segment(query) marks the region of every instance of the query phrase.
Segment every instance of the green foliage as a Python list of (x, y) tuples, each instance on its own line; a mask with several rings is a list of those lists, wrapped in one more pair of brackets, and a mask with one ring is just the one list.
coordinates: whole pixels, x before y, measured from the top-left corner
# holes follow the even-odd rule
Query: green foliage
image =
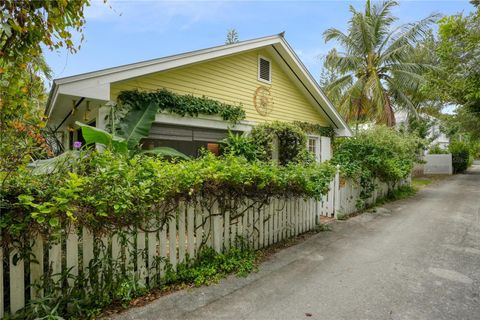
[(430, 178), (421, 177), (417, 177), (412, 179), (412, 186), (417, 189), (420, 188), (424, 187), (433, 183), (434, 181), (434, 180)]
[(480, 128), (478, 124), (480, 120), (480, 7), (468, 14), (460, 13), (450, 16), (444, 16), (438, 23), (438, 31), (435, 52), (438, 58), (438, 67), (441, 72), (441, 76), (433, 76), (429, 78), (428, 90), (438, 93), (446, 104), (457, 105), (454, 115), (444, 115), (445, 126), (450, 137), (456, 139), (480, 139)]
[(229, 131), (228, 136), (222, 142), (222, 154), (229, 155), (245, 157), (249, 161), (253, 161), (258, 160), (259, 156), (257, 145), (253, 142), (251, 136), (244, 134), (240, 135)]
[(248, 198), (262, 203), (273, 197), (302, 197), (318, 199), (328, 191), (329, 184), (336, 170), (330, 164), (316, 164), (308, 165), (291, 163), (287, 166), (280, 166), (273, 163), (249, 162), (244, 158), (229, 156), (218, 158), (209, 153), (199, 159), (174, 163), (150, 156), (136, 155), (131, 158), (124, 155), (107, 151), (100, 153), (93, 151), (81, 151), (75, 162), (48, 174), (31, 175), (30, 170), (25, 170), (14, 179), (8, 180), (5, 188), (0, 191), (0, 196), (6, 199), (0, 219), (3, 241), (10, 244), (25, 235), (41, 232), (46, 235), (57, 234), (65, 224), (84, 226), (96, 232), (100, 230), (112, 230), (128, 226), (135, 226), (158, 216), (160, 208), (165, 211), (164, 218), (171, 216), (171, 206), (175, 206), (178, 200), (195, 201), (202, 199), (231, 199), (235, 201), (243, 201)]
[[(341, 53), (334, 48), (328, 53), (325, 62), (329, 74), (321, 80), (330, 82), (324, 85), (326, 93), (347, 119), (347, 121), (373, 121), (391, 126), (395, 124), (393, 105), (410, 110), (415, 109), (411, 94), (416, 92), (423, 81), (423, 72), (432, 67), (425, 63), (419, 63), (412, 58), (417, 41), (421, 40), (427, 34), (429, 25), (435, 20), (436, 16), (430, 16), (417, 22), (396, 27), (396, 17), (392, 15), (392, 10), (399, 4), (395, 1), (385, 1), (377, 4), (367, 0), (363, 13), (350, 6), (351, 16), (346, 33), (334, 28), (327, 29), (323, 34), (326, 42), (334, 40), (342, 47)], [(334, 80), (328, 79), (334, 76)]]
[(397, 188), (394, 190), (392, 190), (387, 194), (386, 199), (388, 201), (395, 201), (405, 199), (411, 197), (415, 195), (417, 191), (414, 187), (405, 185), (406, 186), (401, 186)]
[[(168, 260), (155, 261), (149, 268), (150, 277), (147, 283), (139, 284), (138, 277), (133, 264), (110, 257), (108, 247), (100, 245), (95, 257), (87, 268), (87, 272), (74, 275), (67, 269), (57, 276), (59, 280), (53, 281), (50, 274), (32, 286), (37, 290), (42, 289), (44, 293), (43, 297), (29, 301), (26, 306), (14, 315), (7, 318), (18, 319), (96, 319), (101, 313), (102, 309), (114, 305), (121, 306), (127, 308), (132, 300), (153, 291), (169, 291), (172, 286), (194, 285), (198, 286), (211, 284), (230, 274), (245, 276), (256, 270), (257, 253), (249, 247), (241, 239), (237, 239), (235, 246), (223, 253), (218, 253), (210, 248), (204, 248), (196, 259), (189, 259), (185, 262), (177, 265), (177, 271), (174, 271)], [(131, 256), (141, 255), (140, 250), (128, 249)], [(61, 287), (68, 280), (73, 282), (73, 286)], [(165, 266), (165, 271), (159, 267), (159, 263)], [(123, 234), (118, 234), (122, 240)]]
[(447, 154), (450, 152), (446, 149), (444, 149), (439, 146), (439, 144), (436, 144), (432, 146), (428, 151), (429, 154)]
[(45, 125), (42, 118), (44, 104), (46, 97), (44, 84), (50, 76), (50, 71), (42, 55), (42, 46), (51, 49), (65, 48), (74, 53), (77, 48), (73, 41), (72, 30), (81, 34), (85, 20), (83, 15), (84, 9), (88, 4), (88, 0), (72, 1), (48, 1), (44, 0), (34, 1), (24, 1), (6, 0), (1, 3), (0, 18), (0, 166), (0, 184), (8, 176), (14, 175), (17, 168), (22, 167), (33, 159), (37, 159), (52, 154), (41, 134), (41, 130)]
[(452, 155), (452, 160), (453, 170), (453, 174), (462, 173), (467, 170), (468, 166), (470, 165), (472, 160), (471, 157), (471, 150), (469, 145), (463, 142), (458, 141), (454, 141), (449, 144), (449, 150)]
[(236, 106), (223, 103), (204, 97), (196, 97), (192, 95), (179, 95), (165, 89), (149, 92), (142, 92), (137, 90), (125, 91), (120, 92), (117, 98), (121, 108), (123, 107), (134, 110), (142, 110), (151, 104), (156, 106), (158, 111), (167, 112), (185, 116), (198, 117), (199, 114), (208, 115), (219, 115), (222, 119), (230, 122), (234, 124), (237, 123), (245, 118), (245, 112), (241, 106)]
[(417, 161), (419, 152), (423, 147), (424, 141), (416, 136), (411, 134), (398, 132), (389, 128), (380, 126), (361, 132), (353, 138), (343, 139), (337, 139), (332, 162), (341, 166), (341, 172), (344, 177), (350, 178), (359, 183), (362, 187), (361, 199), (368, 199), (375, 187), (374, 182), (375, 178), (388, 183), (395, 183), (408, 176), (413, 168), (414, 163)]
[(440, 66), (444, 72), (444, 77), (440, 79), (436, 82), (449, 96), (452, 102), (469, 107), (473, 110), (480, 112), (480, 69), (479, 65), (480, 61), (480, 9), (476, 9), (467, 16), (460, 14), (443, 17), (438, 24), (438, 31), (439, 41), (437, 47), (437, 53), (440, 59)]
[(168, 147), (157, 147), (155, 148), (141, 151), (140, 153), (143, 154), (149, 154), (164, 157), (168, 157), (173, 159), (176, 158), (186, 160), (190, 159), (189, 157), (182, 153), (172, 148)]
[(251, 132), (251, 137), (253, 141), (257, 146), (259, 154), (258, 156), (260, 160), (265, 161), (271, 160), (275, 141), (278, 143), (278, 160), (281, 165), (285, 165), (291, 162), (300, 162), (304, 159), (307, 152), (306, 148), (307, 140), (306, 134), (297, 125), (285, 122), (274, 121), (274, 122), (265, 123), (255, 126)]
[(416, 116), (411, 116), (411, 114), (408, 118), (408, 124), (407, 131), (416, 135), (422, 139), (429, 139), (429, 142), (433, 141), (439, 136), (435, 136), (428, 138), (432, 128), (434, 125), (438, 124), (438, 120), (428, 116), (424, 117)]
[(227, 33), (227, 35), (226, 39), (225, 44), (234, 44), (239, 42), (239, 40), (238, 33), (236, 29), (229, 29)]
[(154, 103), (150, 103), (141, 109), (134, 109), (130, 110), (122, 120), (119, 125), (119, 129), (114, 134), (119, 134), (125, 139), (128, 149), (133, 150), (139, 146), (141, 139), (148, 137), (151, 127), (155, 119), (157, 112), (157, 107)]
[(99, 144), (113, 151), (124, 154), (128, 153), (128, 145), (125, 139), (121, 137), (111, 134), (106, 131), (77, 121), (76, 123), (82, 130), (82, 134), (87, 144)]
[(74, 44), (72, 40), (72, 30), (81, 33), (85, 23), (84, 12), (84, 8), (89, 5), (89, 0), (73, 1), (66, 1), (44, 0), (21, 2), (13, 0), (7, 0), (2, 2), (2, 9), (0, 17), (1, 24), (0, 41), (2, 55), (2, 59), (15, 60), (24, 55), (36, 57), (42, 54), (41, 43), (52, 50), (64, 47), (72, 53), (76, 52), (78, 48)]
[(233, 273), (239, 276), (245, 276), (255, 270), (256, 253), (245, 245), (232, 248), (228, 251), (224, 253), (218, 253), (211, 248), (206, 248), (202, 250), (197, 258), (177, 265), (177, 271), (174, 271), (170, 268), (168, 269), (165, 280), (167, 284), (175, 283), (192, 284), (196, 286), (207, 285), (217, 282), (221, 278)]
[(331, 127), (325, 127), (319, 124), (314, 124), (306, 122), (296, 121), (295, 120), (294, 124), (301, 128), (304, 132), (308, 134), (312, 134), (326, 137), (330, 137), (332, 140), (335, 136), (335, 130)]

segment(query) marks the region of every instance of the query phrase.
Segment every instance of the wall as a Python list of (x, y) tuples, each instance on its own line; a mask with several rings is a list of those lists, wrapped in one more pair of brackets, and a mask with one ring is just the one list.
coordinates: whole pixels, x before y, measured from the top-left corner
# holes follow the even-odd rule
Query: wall
[(452, 158), (452, 154), (428, 154), (424, 156), (425, 165), (424, 163), (424, 174), (441, 174), (452, 175), (453, 173)]
[[(136, 89), (149, 91), (165, 88), (179, 94), (192, 94), (198, 96), (205, 96), (223, 102), (237, 105), (241, 104), (246, 112), (246, 120), (254, 122), (262, 122), (275, 120), (288, 121), (305, 121), (313, 123), (317, 123), (328, 126), (327, 122), (271, 57), (266, 49), (262, 49), (239, 54), (155, 74), (140, 77), (117, 83), (111, 84), (111, 97), (114, 101), (120, 91)], [(255, 110), (254, 99), (255, 92), (260, 85), (270, 89), (273, 105), (271, 112), (266, 116), (261, 115)], [(272, 60), (272, 70), (271, 85), (258, 80), (258, 55), (264, 56)]]

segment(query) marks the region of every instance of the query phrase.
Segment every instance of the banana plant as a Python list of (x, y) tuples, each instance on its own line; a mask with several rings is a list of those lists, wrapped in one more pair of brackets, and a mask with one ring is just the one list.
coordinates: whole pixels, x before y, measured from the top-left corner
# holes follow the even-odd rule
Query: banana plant
[(154, 103), (150, 103), (145, 109), (140, 109), (130, 110), (122, 120), (119, 125), (118, 130), (112, 129), (113, 134), (106, 131), (77, 121), (76, 124), (81, 127), (82, 134), (87, 144), (99, 144), (111, 149), (116, 152), (131, 155), (140, 152), (172, 157), (176, 157), (184, 159), (190, 159), (186, 155), (172, 148), (164, 147), (160, 147), (150, 150), (140, 151), (140, 145), (141, 139), (148, 137), (150, 131), (156, 115), (158, 108)]
[[(76, 124), (81, 128), (84, 139), (87, 144), (97, 144), (120, 154), (131, 155), (138, 153), (152, 154), (157, 155), (188, 160), (188, 156), (172, 148), (166, 147), (160, 147), (148, 150), (141, 150), (140, 145), (141, 139), (148, 137), (151, 128), (154, 121), (158, 108), (154, 103), (150, 103), (146, 108), (140, 109), (130, 110), (122, 120), (119, 125), (118, 131), (112, 128), (113, 134), (106, 131), (77, 121)], [(66, 152), (59, 156), (49, 159), (33, 161), (29, 166), (34, 174), (42, 174), (54, 172), (56, 167), (63, 163), (68, 163), (79, 157), (79, 150), (72, 150)]]

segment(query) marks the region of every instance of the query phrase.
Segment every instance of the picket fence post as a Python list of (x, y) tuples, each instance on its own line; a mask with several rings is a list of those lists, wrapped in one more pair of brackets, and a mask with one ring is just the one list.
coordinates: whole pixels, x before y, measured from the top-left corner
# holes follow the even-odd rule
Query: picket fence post
[(340, 209), (340, 165), (337, 165), (336, 167), (336, 171), (334, 181), (334, 190), (333, 194), (334, 198), (334, 207), (333, 214), (334, 212), (334, 217), (336, 220), (338, 216), (338, 212)]

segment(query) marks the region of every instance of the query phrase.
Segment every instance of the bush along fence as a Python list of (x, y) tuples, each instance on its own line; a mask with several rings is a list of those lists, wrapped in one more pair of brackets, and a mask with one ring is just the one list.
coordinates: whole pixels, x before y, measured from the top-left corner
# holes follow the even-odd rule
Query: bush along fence
[[(86, 227), (64, 226), (56, 236), (48, 238), (38, 235), (23, 245), (28, 247), (28, 256), (18, 248), (3, 251), (8, 261), (0, 267), (0, 277), (5, 276), (2, 299), (2, 307), (6, 306), (6, 313), (16, 314), (18, 318), (32, 318), (49, 312), (37, 311), (44, 307), (51, 312), (57, 305), (65, 310), (55, 310), (59, 315), (74, 314), (80, 317), (87, 317), (84, 306), (106, 305), (110, 302), (127, 302), (140, 292), (161, 287), (182, 277), (178, 273), (192, 265), (202, 252), (211, 249), (226, 254), (232, 250), (244, 248), (259, 249), (312, 230), (319, 224), (321, 216), (337, 216), (358, 211), (361, 189), (357, 184), (351, 181), (341, 182), (338, 170), (336, 175), (329, 183), (330, 190), (319, 198), (295, 196), (274, 196), (262, 199), (245, 197), (212, 197), (170, 202), (159, 209), (157, 214), (145, 223), (97, 233)], [(380, 182), (380, 189), (372, 194), (372, 203), (395, 187)]]
[(374, 190), (366, 197), (363, 196), (363, 190), (362, 186), (350, 179), (344, 179), (340, 180), (336, 194), (338, 204), (335, 209), (335, 217), (339, 217), (351, 214), (357, 212), (363, 208), (375, 205), (377, 201), (387, 197), (389, 193), (401, 187), (411, 185), (411, 179), (410, 176), (395, 183), (382, 182), (378, 179), (375, 179), (374, 184)]
[[(204, 283), (203, 276), (218, 272), (210, 265), (201, 265), (206, 256), (222, 270), (238, 270), (244, 268), (249, 250), (259, 249), (315, 228), (321, 216), (334, 216), (360, 210), (386, 193), (405, 183), (415, 160), (418, 141), (384, 128), (379, 128), (336, 143), (334, 157), (330, 162), (317, 164), (302, 150), (289, 149), (293, 160), (276, 162), (256, 157), (268, 152), (250, 153), (252, 157), (244, 157), (241, 150), (251, 150), (248, 139), (236, 139), (229, 148), (236, 151), (218, 158), (209, 153), (195, 160), (170, 161), (143, 154), (119, 153), (109, 149), (100, 153), (89, 150), (66, 154), (52, 167), (40, 168), (35, 175), (27, 169), (6, 177), (0, 192), (2, 214), (0, 218), (2, 249), (0, 253), (0, 315), (25, 319), (52, 316), (66, 316), (76, 318), (92, 318), (103, 306), (130, 301), (136, 295), (188, 278), (198, 285)], [(254, 133), (259, 137), (271, 135), (273, 130), (278, 138), (285, 136), (303, 146), (304, 139), (300, 131), (275, 124)], [(235, 257), (236, 264), (224, 257)]]
[(239, 248), (258, 249), (312, 229), (318, 224), (319, 215), (333, 215), (334, 203), (329, 188), (335, 175), (335, 168), (329, 164), (279, 166), (275, 163), (249, 162), (240, 157), (217, 158), (209, 154), (199, 159), (174, 163), (143, 155), (130, 158), (106, 151), (102, 153), (82, 152), (48, 175), (18, 174), (2, 191), (2, 243), (0, 271), (0, 311), (5, 315), (25, 319), (54, 315), (89, 319), (92, 305), (98, 307), (129, 300), (135, 295), (174, 282), (185, 277), (189, 267), (195, 265), (198, 257), (212, 248), (217, 252), (226, 255)]

